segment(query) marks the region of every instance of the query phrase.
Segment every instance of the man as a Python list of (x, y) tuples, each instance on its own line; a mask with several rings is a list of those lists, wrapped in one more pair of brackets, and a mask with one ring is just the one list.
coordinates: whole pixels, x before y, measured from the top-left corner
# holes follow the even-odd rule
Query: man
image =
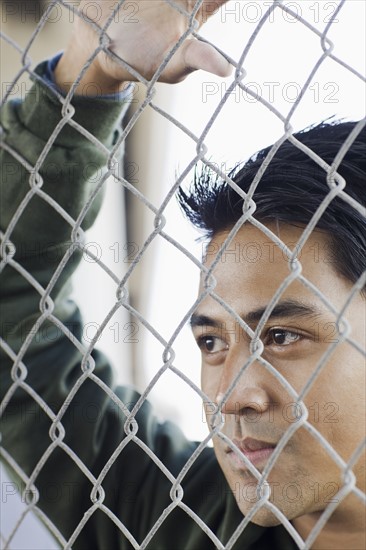
[[(324, 126), (296, 136), (304, 151), (307, 147), (331, 165), (346, 138), (353, 143), (340, 168), (348, 184), (339, 198), (342, 180), (330, 172), (329, 185), (335, 189), (331, 198), (324, 170), (289, 142), (282, 145), (254, 194), (256, 213), (252, 202), (243, 200), (268, 150), (262, 152), (232, 177), (237, 187), (209, 181), (207, 172), (198, 178), (191, 194), (179, 193), (185, 213), (209, 235), (197, 304), (190, 323), (202, 354), (202, 388), (207, 398), (207, 415), (216, 452), (187, 441), (175, 425), (158, 422), (147, 402), (140, 406), (138, 394), (129, 388), (114, 388), (110, 366), (97, 350), (90, 352), (80, 343), (82, 322), (77, 308), (68, 298), (69, 280), (82, 250), (74, 223), (79, 216), (85, 230), (93, 221), (99, 208), (100, 193), (85, 212), (82, 208), (96, 189), (85, 178), (84, 167), (92, 160), (97, 170), (108, 161), (108, 149), (116, 143), (126, 85), (137, 73), (150, 80), (170, 50), (187, 29), (187, 17), (162, 1), (140, 0), (135, 25), (115, 16), (109, 28), (110, 48), (124, 63), (102, 53), (91, 57), (104, 38), (79, 18), (69, 45), (58, 63), (42, 64), (36, 71), (43, 79), (21, 104), (7, 104), (0, 117), (4, 129), (2, 195), (2, 229), (4, 237), (2, 294), (4, 299), (2, 329), (6, 343), (2, 342), (3, 456), (27, 485), (29, 497), (49, 518), (62, 545), (82, 549), (138, 547), (193, 550), (220, 547), (285, 550), (295, 548), (310, 535), (308, 548), (364, 548), (364, 511), (360, 496), (365, 489), (364, 453), (353, 456), (363, 437), (365, 372), (360, 350), (365, 338), (364, 300), (360, 280), (365, 248), (364, 221), (358, 208), (365, 169), (358, 125)], [(160, 81), (175, 83), (197, 68), (225, 76), (231, 70), (226, 60), (210, 45), (187, 38), (161, 73)], [(71, 103), (76, 108), (71, 126), (64, 117), (56, 137), (53, 133), (63, 116), (54, 89), (68, 93), (74, 80), (76, 94)], [(100, 1), (94, 17), (101, 29), (108, 21), (116, 2)], [(327, 200), (330, 204), (306, 239), (302, 239), (304, 228)], [(338, 504), (318, 534), (310, 534), (328, 504)], [(205, 1), (195, 17), (201, 23), (215, 10)], [(90, 404), (99, 411), (93, 422), (83, 413)], [(175, 4), (191, 13), (195, 2), (181, 1)], [(79, 132), (76, 123), (98, 139), (105, 147)], [(65, 176), (64, 165), (74, 165), (71, 182)], [(56, 481), (59, 492), (51, 499), (50, 492)], [(228, 253), (227, 246), (239, 251), (239, 257)], [(86, 12), (89, 2), (81, 2), (80, 9)], [(91, 60), (88, 70), (81, 73), (83, 66)], [(349, 336), (345, 320), (353, 327)]]

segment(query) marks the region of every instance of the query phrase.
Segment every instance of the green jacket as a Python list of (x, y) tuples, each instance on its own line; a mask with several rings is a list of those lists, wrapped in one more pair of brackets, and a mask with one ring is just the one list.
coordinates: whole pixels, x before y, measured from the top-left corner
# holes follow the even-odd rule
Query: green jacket
[[(193, 519), (198, 517), (206, 523), (222, 543), (226, 544), (243, 519), (211, 449), (207, 447), (191, 465), (181, 483), (184, 493), (178, 494), (179, 506), (172, 506), (172, 475), (176, 477), (199, 444), (187, 440), (177, 426), (170, 422), (160, 423), (147, 401), (136, 415), (138, 431), (133, 423), (125, 427), (126, 416), (117, 401), (113, 401), (104, 389), (111, 386), (120, 400), (131, 409), (139, 396), (132, 388), (114, 386), (112, 368), (100, 352), (94, 351), (88, 365), (80, 366), (82, 355), (72, 341), (81, 340), (82, 322), (77, 306), (69, 299), (70, 279), (81, 257), (76, 249), (59, 277), (55, 278), (58, 266), (70, 246), (72, 229), (68, 221), (46, 201), (56, 201), (75, 220), (93, 189), (93, 184), (85, 179), (85, 166), (92, 162), (96, 171), (106, 164), (106, 153), (69, 125), (65, 125), (55, 139), (50, 137), (61, 118), (61, 104), (47, 86), (37, 81), (24, 101), (9, 102), (1, 110), (1, 123), (3, 131), (1, 198), (1, 231), (5, 232), (17, 211), (21, 213), (9, 236), (12, 246), (4, 248), (1, 269), (1, 394), (4, 408), (1, 429), (4, 461), (16, 477), (32, 476), (40, 496), (35, 505), (43, 511), (67, 541), (73, 536), (73, 549), (131, 549), (130, 535), (140, 544), (150, 534), (149, 550), (204, 550), (218, 547)], [(124, 105), (115, 100), (74, 98), (75, 115), (73, 119), (109, 148), (115, 143)], [(291, 550), (297, 547), (282, 526), (268, 529), (249, 524), (234, 545), (234, 549), (263, 550)], [(101, 199), (98, 195), (83, 221), (82, 228), (89, 228), (98, 213)], [(41, 155), (45, 155), (40, 171), (42, 179), (30, 180), (30, 172)], [(165, 466), (165, 474), (144, 451), (143, 446), (148, 446)], [(55, 422), (66, 400), (70, 404)], [(91, 491), (99, 476), (99, 491)], [(117, 457), (109, 468), (108, 462), (113, 454)], [(157, 520), (161, 525), (150, 533)], [(43, 63), (36, 72), (43, 74)], [(41, 298), (47, 288), (47, 300)]]

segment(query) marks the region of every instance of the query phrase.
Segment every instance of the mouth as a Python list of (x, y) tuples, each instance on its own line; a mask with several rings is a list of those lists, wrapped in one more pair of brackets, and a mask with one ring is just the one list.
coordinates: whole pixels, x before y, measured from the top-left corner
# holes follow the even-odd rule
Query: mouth
[[(250, 438), (246, 438), (242, 440), (233, 440), (234, 445), (238, 448), (242, 455), (244, 455), (253, 465), (257, 467), (265, 464), (273, 452), (276, 446), (276, 444)], [(225, 451), (229, 460), (235, 468), (246, 470), (248, 469), (243, 458), (240, 455), (240, 453), (234, 452), (232, 448), (228, 446)]]

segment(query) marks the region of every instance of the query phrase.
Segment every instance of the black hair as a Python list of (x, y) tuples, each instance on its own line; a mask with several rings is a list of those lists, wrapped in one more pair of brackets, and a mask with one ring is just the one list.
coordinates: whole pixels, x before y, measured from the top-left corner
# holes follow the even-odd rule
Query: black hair
[[(330, 190), (327, 181), (327, 173), (312, 159), (287, 139), (279, 148), (264, 173), (253, 195), (256, 206), (254, 217), (262, 223), (277, 221), (302, 227), (306, 226)], [(194, 225), (202, 230), (207, 238), (212, 238), (214, 234), (229, 229), (239, 220), (243, 213), (243, 200), (232, 187), (215, 173), (205, 167), (200, 173), (196, 172), (194, 181), (187, 195), (181, 187), (178, 192), (178, 200), (185, 214)], [(364, 216), (353, 206), (339, 197), (334, 197), (318, 221), (316, 228), (327, 232), (334, 252), (334, 268), (354, 284), (366, 268), (366, 221)], [(308, 147), (330, 165), (357, 123), (353, 122), (324, 122), (293, 135), (297, 140)], [(357, 201), (360, 205), (365, 206), (366, 190), (366, 130), (365, 125), (345, 154), (337, 171), (346, 181), (345, 193)], [(267, 147), (254, 155), (244, 164), (240, 164), (227, 175), (246, 193), (271, 148)]]

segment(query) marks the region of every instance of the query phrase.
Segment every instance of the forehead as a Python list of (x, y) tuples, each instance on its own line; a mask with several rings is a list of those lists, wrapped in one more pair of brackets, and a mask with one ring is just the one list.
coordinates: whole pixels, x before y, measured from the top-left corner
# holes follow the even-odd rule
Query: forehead
[[(229, 231), (218, 232), (207, 245), (204, 266), (211, 268), (216, 263), (212, 273), (216, 281), (215, 292), (237, 311), (237, 307), (250, 309), (267, 304), (291, 272), (284, 246), (280, 247), (261, 231), (250, 224), (245, 224), (237, 233), (229, 245), (225, 248)], [(320, 231), (313, 231), (298, 256), (301, 266), (301, 274), (313, 285), (336, 307), (342, 307), (352, 287), (351, 283), (339, 276), (335, 269), (334, 256), (331, 241), (325, 233)], [(290, 250), (294, 249), (304, 229), (284, 224), (268, 226)], [(283, 298), (308, 300), (322, 303), (317, 293), (309, 289), (298, 279), (289, 284), (283, 294)], [(204, 275), (201, 275), (200, 292), (204, 289)]]

